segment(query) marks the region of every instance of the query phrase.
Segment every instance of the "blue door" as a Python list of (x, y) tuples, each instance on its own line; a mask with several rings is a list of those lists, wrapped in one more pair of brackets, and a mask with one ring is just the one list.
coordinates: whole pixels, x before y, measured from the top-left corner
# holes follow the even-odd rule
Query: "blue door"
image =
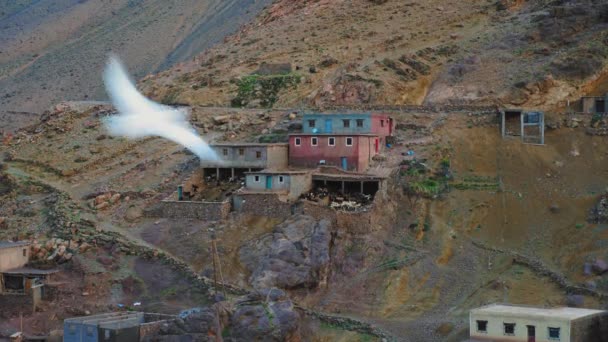
[(341, 162), (343, 170), (347, 170), (348, 168), (347, 157), (341, 157)]
[(266, 189), (272, 189), (272, 176), (267, 176), (266, 179)]
[(325, 133), (332, 133), (332, 120), (330, 119), (326, 119), (325, 122)]

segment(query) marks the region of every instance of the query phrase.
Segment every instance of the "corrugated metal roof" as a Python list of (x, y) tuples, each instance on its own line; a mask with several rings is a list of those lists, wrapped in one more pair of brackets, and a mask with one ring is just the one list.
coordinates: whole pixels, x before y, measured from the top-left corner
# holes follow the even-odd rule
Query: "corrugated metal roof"
[(59, 270), (57, 269), (52, 269), (44, 270), (27, 267), (19, 267), (21, 268), (16, 268), (7, 270), (2, 272), (2, 273), (7, 274), (18, 274), (29, 275), (27, 274), (36, 275), (44, 275), (51, 274), (59, 272)]
[(16, 247), (29, 246), (31, 243), (28, 241), (19, 241), (15, 242), (9, 241), (0, 241), (0, 249), (3, 248), (11, 248)]

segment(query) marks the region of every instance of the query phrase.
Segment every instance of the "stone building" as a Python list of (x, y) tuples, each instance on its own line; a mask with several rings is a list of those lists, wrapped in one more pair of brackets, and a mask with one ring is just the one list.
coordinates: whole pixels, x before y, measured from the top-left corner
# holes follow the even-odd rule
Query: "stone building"
[(580, 104), (577, 105), (577, 110), (583, 113), (594, 114), (598, 113), (601, 114), (608, 112), (608, 106), (606, 105), (608, 102), (608, 94), (601, 96), (587, 96), (581, 97)]
[(64, 320), (64, 334), (63, 341), (68, 342), (96, 342), (100, 341), (119, 342), (143, 341), (154, 337), (155, 333), (160, 330), (162, 324), (174, 319), (176, 317), (171, 315), (154, 314), (139, 312), (111, 312), (97, 315), (71, 318)]
[(220, 159), (217, 161), (201, 161), (201, 167), (204, 173), (204, 177), (213, 177), (219, 179), (226, 179), (233, 177), (242, 176), (245, 172), (258, 171), (264, 169), (279, 169), (286, 168), (288, 163), (288, 144), (282, 143), (265, 144), (261, 143), (217, 143), (210, 146), (216, 152)]
[(551, 342), (555, 341), (584, 342), (601, 342), (608, 341), (608, 311), (566, 307), (550, 308), (541, 308), (500, 304), (491, 304), (470, 311), (470, 336), (472, 341), (494, 341)]

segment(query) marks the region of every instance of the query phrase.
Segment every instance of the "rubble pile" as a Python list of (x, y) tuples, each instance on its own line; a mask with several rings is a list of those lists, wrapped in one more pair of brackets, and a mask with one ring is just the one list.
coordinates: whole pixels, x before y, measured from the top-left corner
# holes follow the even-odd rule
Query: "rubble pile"
[(84, 241), (68, 240), (64, 240), (60, 238), (52, 238), (43, 243), (36, 240), (33, 241), (31, 247), (31, 261), (53, 261), (59, 263), (70, 261), (75, 253), (83, 253), (90, 249), (91, 245)]
[[(89, 205), (92, 209), (101, 210), (107, 209), (120, 201), (122, 197), (120, 193), (115, 193), (109, 192), (97, 196), (89, 201)], [(125, 199), (126, 200), (130, 199), (127, 196)]]
[(218, 180), (211, 176), (205, 178), (204, 184), (198, 186), (193, 184), (191, 191), (184, 191), (184, 200), (193, 201), (212, 201), (223, 200), (245, 185), (245, 177), (236, 177), (223, 180)]

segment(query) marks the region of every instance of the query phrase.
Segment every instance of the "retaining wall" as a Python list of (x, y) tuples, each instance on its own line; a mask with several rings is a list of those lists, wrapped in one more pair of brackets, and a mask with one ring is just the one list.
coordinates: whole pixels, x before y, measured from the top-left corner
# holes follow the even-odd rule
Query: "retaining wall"
[(234, 208), (237, 213), (249, 214), (257, 216), (262, 216), (285, 219), (291, 216), (297, 212), (301, 212), (300, 204), (298, 203), (280, 201), (278, 194), (241, 194), (233, 194)]
[(162, 200), (154, 210), (148, 211), (146, 214), (151, 217), (176, 218), (190, 218), (211, 221), (219, 221), (227, 218), (231, 210), (231, 201), (217, 202), (202, 202), (182, 201)]

